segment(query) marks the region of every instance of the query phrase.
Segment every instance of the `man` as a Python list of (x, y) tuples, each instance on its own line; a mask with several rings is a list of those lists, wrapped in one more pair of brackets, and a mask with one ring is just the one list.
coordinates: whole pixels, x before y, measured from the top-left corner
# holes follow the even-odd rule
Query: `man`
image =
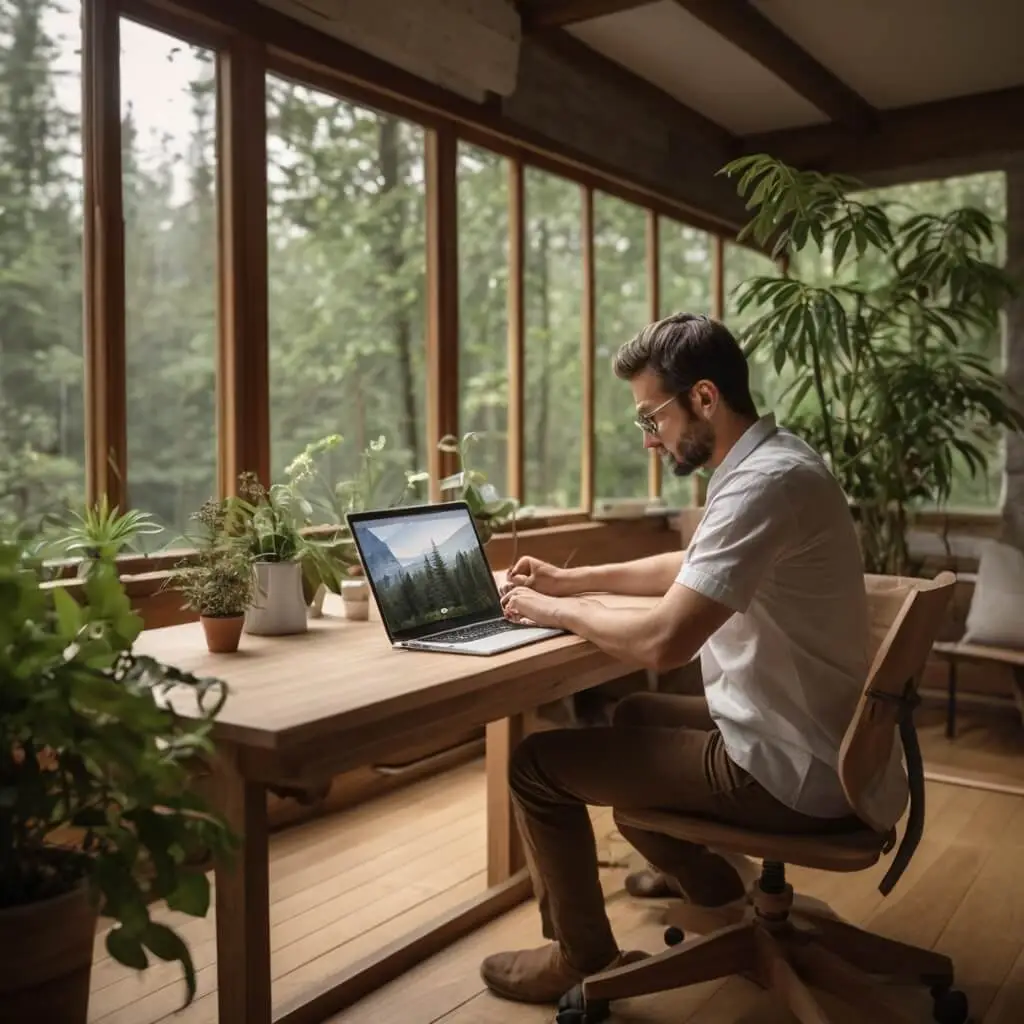
[[(616, 354), (615, 374), (630, 383), (645, 447), (660, 451), (682, 476), (704, 467), (711, 469), (705, 512), (687, 550), (625, 563), (563, 570), (527, 557), (511, 568), (502, 599), (508, 619), (568, 629), (622, 660), (663, 672), (700, 655), (706, 700), (642, 692), (619, 703), (611, 726), (542, 732), (528, 736), (511, 757), (510, 784), (548, 945), (491, 956), (482, 965), (483, 979), (495, 993), (513, 1000), (553, 1003), (586, 976), (645, 955), (619, 952), (605, 910), (587, 805), (674, 810), (767, 831), (814, 833), (859, 827), (836, 774), (840, 746), (868, 671), (868, 619), (861, 555), (846, 499), (826, 465), (810, 447), (754, 408), (744, 355), (725, 325), (682, 312), (650, 325)], [(676, 839), (631, 830), (623, 834), (662, 875), (633, 878), (631, 889), (647, 894), (670, 889), (701, 905), (716, 906), (744, 897), (744, 884), (734, 865), (708, 850)], [(895, 825), (907, 804), (907, 779), (897, 750), (873, 791), (874, 812)], [(659, 597), (651, 610), (610, 608), (587, 594), (598, 592)]]

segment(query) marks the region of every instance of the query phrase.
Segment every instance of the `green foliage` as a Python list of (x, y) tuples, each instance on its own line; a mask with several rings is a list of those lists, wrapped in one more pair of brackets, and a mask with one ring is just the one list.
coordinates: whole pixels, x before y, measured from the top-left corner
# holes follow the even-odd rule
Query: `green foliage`
[[(501, 498), (493, 485), (488, 483), (485, 474), (469, 467), (467, 457), (470, 447), (481, 438), (476, 432), (468, 432), (460, 439), (452, 435), (445, 435), (438, 444), (439, 451), (458, 455), (459, 470), (440, 482), (441, 496), (447, 500), (461, 500), (466, 502), (472, 515), (483, 543), (487, 543), (498, 528), (510, 522), (514, 525), (519, 507), (515, 499)], [(425, 473), (410, 474), (410, 481), (414, 483), (429, 476)]]
[[(100, 559), (82, 584), (84, 595), (79, 604), (64, 588), (44, 586), (22, 541), (5, 533), (0, 544), (0, 908), (29, 904), (60, 895), (85, 880), (115, 924), (106, 943), (111, 956), (125, 964), (143, 969), (149, 962), (148, 954), (182, 963), (189, 1002), (195, 994), (195, 973), (188, 947), (171, 929), (150, 920), (148, 901), (163, 898), (172, 908), (199, 917), (208, 911), (209, 887), (205, 875), (189, 869), (185, 860), (199, 849), (227, 855), (236, 843), (226, 826), (191, 789), (190, 766), (211, 752), (210, 729), (227, 696), (223, 682), (196, 677), (132, 652), (132, 646), (141, 628), (110, 559)], [(194, 697), (194, 712), (189, 718), (176, 713), (166, 698), (175, 687), (175, 704)]]
[(71, 511), (62, 538), (65, 551), (68, 555), (85, 559), (115, 559), (124, 549), (141, 550), (137, 545), (138, 539), (144, 536), (162, 533), (162, 528), (150, 514), (132, 508), (121, 513), (117, 506), (111, 507), (107, 496), (103, 495), (94, 505)]
[(251, 556), (227, 531), (226, 524), (229, 512), (229, 501), (209, 499), (192, 518), (200, 525), (200, 535), (194, 540), (195, 554), (181, 560), (164, 585), (178, 590), (185, 599), (185, 607), (207, 617), (226, 617), (242, 615), (253, 601), (256, 588)]
[[(780, 394), (789, 423), (821, 450), (859, 514), (866, 565), (870, 571), (901, 573), (910, 570), (906, 539), (911, 511), (925, 504), (946, 504), (952, 491), (957, 460), (962, 460), (972, 476), (986, 469), (985, 445), (999, 428), (1023, 429), (1024, 417), (1002, 380), (970, 345), (978, 332), (995, 331), (1001, 309), (1015, 292), (1014, 282), (985, 256), (997, 228), (985, 212), (967, 207), (944, 214), (922, 213), (897, 221), (887, 204), (850, 193), (859, 186), (853, 179), (797, 170), (767, 156), (751, 156), (729, 163), (722, 172), (739, 178), (738, 189), (755, 212), (744, 232), (777, 255), (798, 255), (810, 242), (831, 260), (831, 274), (822, 284), (765, 275), (747, 280), (738, 291), (737, 311), (758, 308), (759, 314), (742, 334), (747, 353), (766, 351), (776, 374), (786, 382)], [(859, 267), (868, 258), (880, 262), (885, 272), (876, 280), (860, 278)]]

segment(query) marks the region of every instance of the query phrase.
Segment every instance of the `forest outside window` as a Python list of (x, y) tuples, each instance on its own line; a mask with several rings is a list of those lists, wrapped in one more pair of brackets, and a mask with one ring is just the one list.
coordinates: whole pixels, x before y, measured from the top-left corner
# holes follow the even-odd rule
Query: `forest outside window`
[(80, 4), (19, 0), (5, 5), (0, 27), (0, 60), (6, 100), (0, 127), (0, 444), (0, 519), (10, 517), (21, 522), (36, 521), (43, 513), (60, 511), (68, 502), (81, 503), (85, 497), (85, 466), (83, 328), (83, 198)]
[(216, 136), (217, 108), (215, 54), (127, 19), (121, 19), (122, 184), (125, 233), (125, 318), (128, 452), (127, 491), (129, 506), (151, 513), (165, 528), (169, 543), (191, 532), (190, 515), (217, 490), (216, 379), (218, 320), (218, 257)]
[(344, 438), (320, 463), (329, 483), (357, 478), (365, 451), (382, 436), (386, 447), (372, 455), (383, 476), (370, 501), (389, 506), (402, 497), (406, 471), (426, 469), (426, 262), (424, 162), (424, 131), (419, 126), (278, 76), (267, 78), (269, 319), (272, 463), (273, 479), (284, 480), (288, 465), (308, 444), (333, 434)]
[(601, 192), (594, 192), (594, 242), (596, 317), (595, 400), (594, 431), (595, 493), (596, 498), (647, 497), (649, 460), (644, 453), (642, 436), (634, 425), (634, 405), (628, 385), (614, 376), (612, 365), (617, 350), (650, 322), (650, 304), (647, 285), (647, 214), (643, 208)]
[[(659, 268), (660, 316), (683, 312), (712, 315), (712, 236), (701, 230), (664, 218), (659, 219)], [(661, 495), (670, 507), (687, 507), (693, 502), (693, 479), (675, 476), (670, 463), (663, 466)]]
[(584, 293), (582, 221), (583, 213), (582, 190), (578, 184), (529, 166), (524, 168), (524, 315), (525, 319), (524, 460), (525, 503), (538, 511), (579, 508), (581, 504), (582, 394), (581, 353)]
[(501, 495), (506, 492), (508, 457), (508, 373), (509, 182), (507, 159), (487, 150), (460, 142), (457, 156), (459, 291), (459, 432), (475, 432), (479, 437), (464, 450), (469, 468), (482, 472)]

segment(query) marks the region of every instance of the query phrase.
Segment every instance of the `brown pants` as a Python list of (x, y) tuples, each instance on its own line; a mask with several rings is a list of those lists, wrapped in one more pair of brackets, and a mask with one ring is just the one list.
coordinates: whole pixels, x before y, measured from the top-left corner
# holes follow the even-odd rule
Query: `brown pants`
[[(513, 754), (510, 767), (510, 787), (547, 939), (558, 941), (568, 962), (580, 972), (599, 970), (611, 961), (618, 951), (607, 916), (599, 880), (597, 849), (587, 806), (609, 806), (624, 810), (659, 809), (703, 816), (764, 831), (798, 833), (833, 832), (856, 824), (851, 819), (829, 820), (808, 817), (783, 805), (729, 759), (703, 697), (639, 692), (618, 703), (612, 726), (539, 732), (526, 737)], [(695, 844), (638, 830), (622, 829), (623, 835), (655, 868), (676, 879), (693, 902), (712, 907), (743, 896), (741, 877), (726, 860)]]

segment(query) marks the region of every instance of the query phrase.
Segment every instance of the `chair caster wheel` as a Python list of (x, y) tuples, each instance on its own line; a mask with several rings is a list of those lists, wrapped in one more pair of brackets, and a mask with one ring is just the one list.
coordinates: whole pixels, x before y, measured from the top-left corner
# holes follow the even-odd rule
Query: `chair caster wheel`
[(610, 1007), (608, 1001), (586, 1001), (583, 994), (582, 986), (576, 986), (563, 996), (559, 1002), (556, 1017), (557, 1024), (600, 1024), (610, 1016)]
[(664, 941), (667, 946), (675, 946), (681, 944), (685, 939), (685, 933), (679, 927), (671, 926), (665, 930), (664, 937)]
[(933, 998), (933, 1018), (936, 1024), (969, 1024), (969, 1009), (967, 997), (962, 991), (953, 989), (933, 988), (931, 993)]

